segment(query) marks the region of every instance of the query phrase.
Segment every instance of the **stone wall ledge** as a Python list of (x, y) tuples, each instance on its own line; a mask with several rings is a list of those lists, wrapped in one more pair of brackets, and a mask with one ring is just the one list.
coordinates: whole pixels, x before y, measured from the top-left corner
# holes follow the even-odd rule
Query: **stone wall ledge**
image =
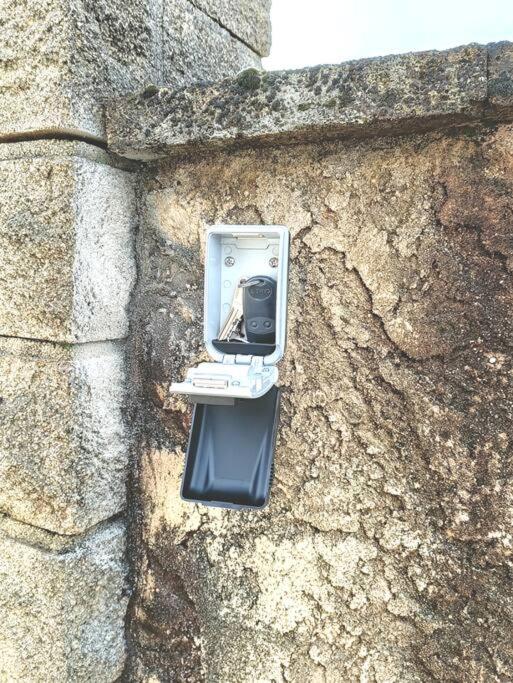
[(403, 134), (480, 122), (509, 120), (513, 118), (513, 43), (502, 42), (484, 46), (473, 44), (444, 51), (430, 51), (368, 59), (291, 71), (263, 72), (252, 69), (241, 72), (237, 77), (178, 89), (152, 87), (136, 95), (110, 100), (106, 107), (108, 148), (122, 156), (146, 161), (211, 149), (288, 144), (336, 138)]
[(9, 538), (19, 543), (48, 552), (59, 554), (73, 552), (78, 547), (86, 542), (99, 533), (113, 525), (117, 528), (120, 524), (124, 524), (122, 513), (102, 521), (75, 535), (60, 534), (43, 528), (31, 525), (0, 512), (0, 538)]
[(42, 131), (32, 136), (26, 135), (25, 137), (19, 136), (13, 140), (0, 138), (0, 162), (25, 159), (74, 159), (83, 159), (117, 169), (136, 172), (141, 165), (111, 153), (102, 147), (82, 139), (70, 137), (60, 137), (56, 130), (52, 134)]
[(138, 91), (149, 83), (170, 84), (177, 87), (208, 78), (221, 79), (241, 69), (260, 65), (260, 54), (265, 54), (270, 40), (268, 0), (240, 0), (236, 3), (226, 0), (138, 0), (74, 0), (70, 2), (59, 0), (43, 0), (38, 3), (3, 3), (0, 85), (0, 138), (13, 140), (20, 136), (38, 136), (44, 131), (58, 131), (100, 142), (104, 140), (103, 102), (105, 93), (121, 96)]

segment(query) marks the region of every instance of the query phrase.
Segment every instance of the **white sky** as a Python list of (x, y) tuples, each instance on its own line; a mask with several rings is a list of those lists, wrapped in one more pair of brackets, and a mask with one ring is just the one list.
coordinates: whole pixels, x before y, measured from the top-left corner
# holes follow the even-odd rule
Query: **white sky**
[(444, 49), (472, 42), (484, 43), (505, 40), (513, 41), (513, 0), (272, 0), (271, 16), (273, 31), (273, 43), (270, 57), (262, 61), (267, 70), (296, 68), (323, 63), (337, 63), (351, 59), (427, 49)]

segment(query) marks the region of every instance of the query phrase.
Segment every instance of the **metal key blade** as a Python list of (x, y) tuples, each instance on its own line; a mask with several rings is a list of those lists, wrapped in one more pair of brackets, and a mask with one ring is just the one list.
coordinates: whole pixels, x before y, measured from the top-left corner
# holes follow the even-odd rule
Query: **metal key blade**
[(245, 279), (241, 279), (235, 290), (231, 308), (224, 324), (219, 333), (219, 341), (229, 341), (231, 336), (236, 330), (242, 320), (243, 314), (243, 286), (245, 282)]

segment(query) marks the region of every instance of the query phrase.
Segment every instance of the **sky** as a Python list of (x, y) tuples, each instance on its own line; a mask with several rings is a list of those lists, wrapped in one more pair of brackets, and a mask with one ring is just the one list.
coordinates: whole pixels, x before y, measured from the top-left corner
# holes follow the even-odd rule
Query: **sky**
[(264, 67), (269, 70), (297, 68), (324, 63), (338, 63), (352, 59), (428, 49), (445, 49), (472, 42), (486, 43), (507, 40), (513, 41), (513, 0), (272, 0), (271, 16), (273, 31), (273, 43), (270, 57), (263, 60)]

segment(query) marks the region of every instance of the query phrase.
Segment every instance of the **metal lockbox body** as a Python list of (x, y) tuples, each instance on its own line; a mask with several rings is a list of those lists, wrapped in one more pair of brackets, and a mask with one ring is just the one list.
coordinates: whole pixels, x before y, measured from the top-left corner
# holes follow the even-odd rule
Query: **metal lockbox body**
[[(210, 505), (233, 508), (261, 508), (267, 503), (272, 475), (275, 442), (279, 412), (280, 392), (276, 386), (278, 371), (276, 364), (283, 356), (286, 347), (289, 232), (284, 226), (260, 226), (220, 225), (207, 228), (206, 242), (204, 328), (205, 347), (212, 360), (189, 369), (185, 381), (171, 384), (171, 392), (188, 395), (195, 405), (181, 492), (183, 499)], [(238, 282), (257, 277), (275, 280), (276, 307), (274, 343), (259, 344), (246, 341), (219, 341), (219, 332), (230, 310)]]

